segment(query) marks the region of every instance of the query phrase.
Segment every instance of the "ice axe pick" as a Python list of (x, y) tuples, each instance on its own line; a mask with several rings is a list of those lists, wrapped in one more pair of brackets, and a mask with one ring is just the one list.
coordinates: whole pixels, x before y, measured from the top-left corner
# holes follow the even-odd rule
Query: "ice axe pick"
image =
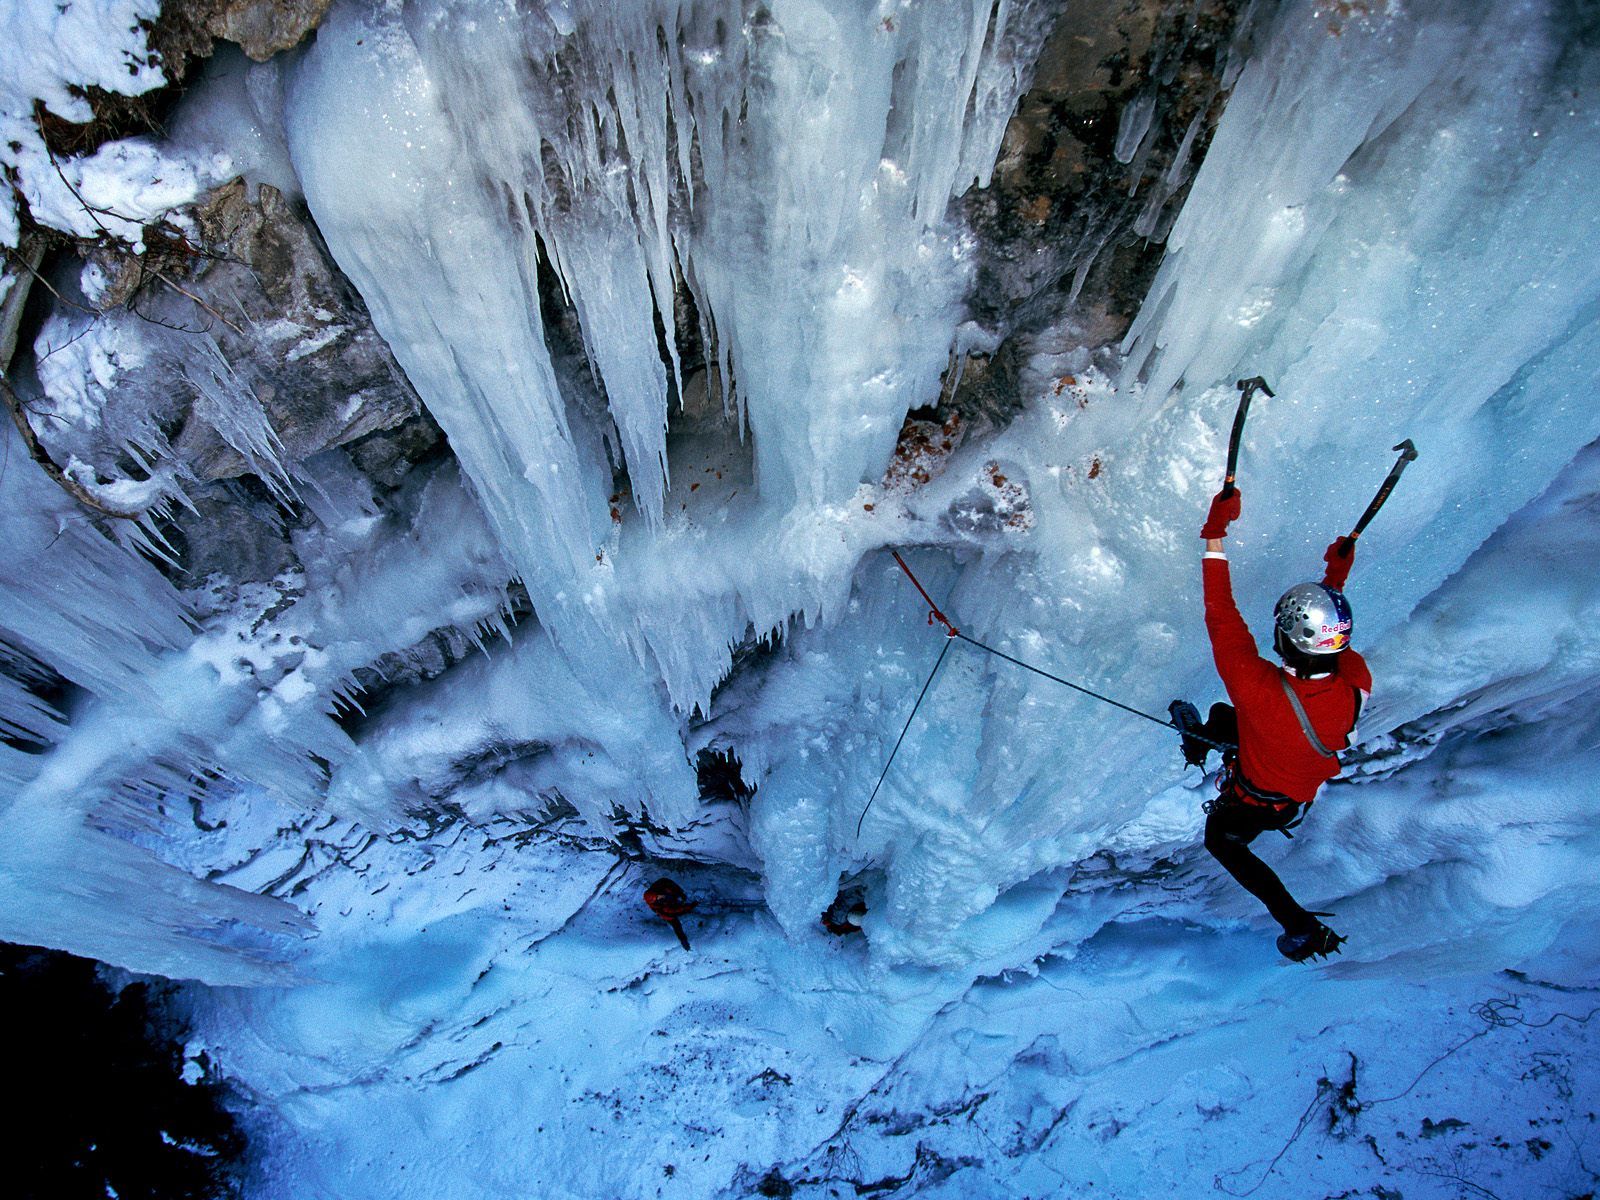
[(1365, 511), (1345, 540), (1352, 545), (1382, 507), (1394, 489), (1401, 475), (1409, 463), (1417, 459), (1418, 453), (1412, 441), (1408, 438), (1392, 448), (1400, 454), (1398, 458)]
[(1234, 419), (1230, 438), (1225, 479), (1221, 494), (1225, 497), (1233, 495), (1238, 457), (1242, 435), (1250, 404), (1255, 392), (1259, 390), (1272, 398), (1275, 394), (1262, 376), (1257, 376), (1237, 381), (1236, 386), (1240, 391), (1241, 395)]

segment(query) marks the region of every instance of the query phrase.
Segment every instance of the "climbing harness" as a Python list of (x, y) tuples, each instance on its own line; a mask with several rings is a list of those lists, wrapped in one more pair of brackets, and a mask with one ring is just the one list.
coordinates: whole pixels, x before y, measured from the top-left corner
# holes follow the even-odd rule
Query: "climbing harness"
[[(877, 795), (923, 701), (953, 642), (960, 640), (1001, 659), (1080, 693), (1164, 727), (1184, 732), (1181, 726), (1171, 719), (1165, 720), (1033, 665), (986, 644), (960, 631), (939, 608), (897, 551), (892, 551), (892, 556), (928, 605), (930, 626), (936, 621), (944, 626), (946, 633), (945, 643), (912, 709), (858, 822), (856, 834), (858, 838), (866, 815)], [(1190, 732), (1187, 736), (1224, 752), (1237, 750), (1236, 744), (1218, 741)]]
[(1263, 790), (1250, 783), (1238, 769), (1236, 757), (1226, 757), (1216, 776), (1217, 796), (1202, 803), (1202, 812), (1207, 816), (1234, 805), (1273, 809), (1280, 812), (1291, 807), (1299, 809), (1293, 819), (1275, 829), (1289, 839), (1294, 839), (1291, 831), (1302, 823), (1310, 804), (1302, 804), (1283, 794)]

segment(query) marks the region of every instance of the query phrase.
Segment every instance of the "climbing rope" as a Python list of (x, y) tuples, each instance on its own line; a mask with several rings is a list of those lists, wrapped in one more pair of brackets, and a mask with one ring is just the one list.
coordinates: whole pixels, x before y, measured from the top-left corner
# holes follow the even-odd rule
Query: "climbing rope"
[(856, 833), (858, 838), (867, 812), (879, 791), (918, 710), (942, 664), (952, 642), (958, 639), (1001, 659), (1096, 700), (1180, 733), (1185, 737), (1225, 752), (1238, 749), (1235, 743), (1214, 740), (1192, 731), (1186, 732), (1172, 720), (1166, 720), (1038, 667), (986, 644), (960, 631), (937, 606), (898, 552), (891, 551), (893, 558), (910, 580), (928, 606), (928, 625), (936, 621), (944, 626), (946, 633), (945, 644), (916, 701), (875, 787), (859, 819)]
[(959, 631), (938, 608), (897, 551), (891, 551), (893, 557), (922, 596), (929, 608), (928, 624), (931, 626), (936, 620), (943, 624), (947, 631), (947, 637), (952, 638), (962, 636)]
[(954, 639), (947, 637), (940, 654), (919, 695), (874, 789), (858, 820), (856, 835), (858, 839), (866, 815), (879, 790), (920, 706), (928, 691)]
[[(1032, 665), (958, 632), (956, 636), (974, 646), (1020, 667), (1105, 703), (1168, 728), (1179, 728), (1174, 723), (1121, 702)], [(1198, 735), (1189, 734), (1197, 740), (1209, 741)], [(1226, 748), (1233, 749), (1229, 743)], [(1207, 742), (1213, 745), (1222, 744)]]

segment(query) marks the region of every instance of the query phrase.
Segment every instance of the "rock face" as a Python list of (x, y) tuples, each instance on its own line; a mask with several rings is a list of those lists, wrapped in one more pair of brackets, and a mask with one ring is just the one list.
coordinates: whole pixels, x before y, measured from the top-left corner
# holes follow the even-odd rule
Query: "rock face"
[(204, 28), (212, 35), (237, 43), (251, 59), (261, 63), (277, 52), (294, 47), (320, 23), (332, 0), (214, 0), (204, 18)]
[[(35, 427), (59, 463), (74, 457), (107, 479), (136, 475), (128, 460), (130, 445), (159, 462), (170, 459), (180, 483), (231, 478), (250, 473), (285, 484), (294, 478), (296, 462), (420, 418), (420, 402), (373, 326), (363, 303), (329, 258), (307, 216), (266, 184), (252, 201), (242, 180), (211, 192), (193, 213), (200, 237), (146, 235), (152, 248), (139, 257), (103, 247), (91, 261), (91, 288), (100, 314), (85, 331), (46, 328), (39, 352), (44, 411), (56, 418)], [(430, 422), (387, 454), (426, 454), (439, 439)], [(394, 473), (381, 448), (368, 451), (372, 469)]]
[(377, 500), (398, 486), (415, 464), (439, 457), (445, 441), (371, 323), (366, 308), (328, 255), (307, 213), (264, 184), (252, 200), (242, 180), (209, 193), (192, 214), (193, 235), (168, 225), (146, 229), (148, 249), (141, 257), (104, 245), (90, 258), (87, 289), (100, 312), (86, 324), (78, 311), (50, 320), (34, 345), (42, 396), (29, 400), (30, 422), (53, 462), (109, 511), (136, 515), (181, 492), (183, 510), (161, 532), (175, 551), (175, 581), (190, 587), (215, 574), (238, 583), (270, 580), (297, 565), (290, 532), (305, 517), (294, 500), (300, 480), (317, 474), (307, 461), (342, 446)]
[[(1163, 241), (1223, 105), (1229, 56), (1244, 36), (1244, 0), (1090, 0), (1064, 6), (1035, 66), (1033, 83), (1010, 124), (991, 186), (967, 194), (963, 215), (979, 237), (979, 267), (969, 303), (973, 318), (991, 334), (991, 349), (962, 361), (945, 402), (931, 415), (940, 426), (956, 413), (968, 428), (1004, 426), (1016, 404), (1019, 375), (1036, 333), (1067, 315), (1079, 345), (1104, 346), (1123, 334), (1161, 257)], [(357, 466), (382, 487), (393, 487), (412, 461), (432, 453), (442, 440), (368, 318), (360, 298), (332, 262), (308, 216), (264, 184), (253, 199), (238, 180), (212, 193), (194, 211), (200, 254), (182, 240), (162, 262), (164, 283), (153, 282), (148, 261), (102, 251), (100, 301), (185, 330), (205, 326), (204, 345), (175, 347), (147, 373), (173, 375), (172, 355), (186, 359), (160, 400), (125, 371), (116, 383), (150, 411), (188, 479), (202, 481), (262, 474), (336, 446), (359, 442)], [(156, 31), (174, 43), (170, 57), (199, 54), (208, 35), (229, 38), (258, 60), (295, 43), (322, 20), (330, 0), (201, 0), (171, 7)], [(118, 433), (115, 395), (106, 399), (100, 446), (54, 422), (40, 436), (109, 479), (132, 474), (125, 446), (149, 442)], [(561, 324), (567, 305), (551, 302), (551, 333), (579, 358), (580, 335)], [(699, 327), (693, 312), (682, 312), (675, 323), (681, 341)], [(686, 362), (702, 358), (698, 345), (685, 345)], [(121, 311), (102, 321), (134, 321)]]
[(211, 56), (213, 38), (236, 42), (252, 60), (260, 62), (297, 45), (322, 22), (332, 0), (168, 0), (148, 32), (150, 48), (160, 56), (163, 72), (171, 82), (182, 83), (194, 63)]
[(300, 43), (323, 20), (332, 0), (166, 0), (154, 21), (139, 21), (153, 62), (159, 62), (165, 85), (131, 96), (91, 85), (80, 90), (93, 115), (89, 121), (69, 121), (41, 105), (35, 115), (46, 143), (57, 156), (87, 155), (108, 142), (134, 136), (164, 137), (164, 122), (196, 67), (212, 55), (216, 38), (238, 43), (249, 57), (259, 62)]
[(1066, 6), (1038, 59), (1031, 89), (1025, 94), (1007, 131), (991, 187), (967, 194), (966, 216), (983, 241), (980, 269), (971, 302), (975, 318), (998, 333), (1026, 333), (1068, 312), (1078, 327), (1081, 343), (1092, 347), (1114, 341), (1126, 330), (1162, 255), (1164, 241), (1222, 110), (1230, 52), (1247, 33), (1243, 0), (1207, 0), (1181, 5), (1155, 0), (1093, 0)]
[[(196, 213), (206, 244), (215, 255), (192, 290), (220, 312), (246, 318), (212, 326), (212, 336), (235, 375), (250, 381), (287, 460), (296, 460), (398, 425), (420, 413), (420, 402), (370, 321), (363, 303), (331, 262), (309, 222), (270, 187), (263, 184), (253, 204), (242, 180), (215, 191)], [(188, 467), (203, 478), (234, 476), (252, 468), (245, 457), (204, 420), (189, 420), (175, 445)]]
[[(184, 514), (179, 529), (171, 535), (184, 576), (179, 583), (196, 584), (214, 576), (238, 583), (268, 581), (288, 574), (299, 566), (281, 508), (274, 503), (264, 487), (242, 480), (217, 482), (201, 489), (191, 499), (194, 511)], [(201, 594), (194, 599), (204, 612), (209, 598)]]
[[(213, 322), (210, 335), (235, 377), (248, 382), (278, 443), (278, 457), (293, 474), (294, 464), (340, 446), (378, 495), (398, 487), (413, 466), (438, 456), (445, 441), (371, 324), (364, 305), (330, 259), (308, 217), (264, 184), (253, 202), (241, 180), (213, 192), (195, 214), (206, 245), (215, 256), (193, 282), (194, 295), (224, 314), (239, 314), (231, 326)], [(236, 582), (270, 580), (297, 565), (290, 534), (297, 516), (278, 505), (257, 479), (262, 465), (235, 446), (202, 405), (192, 407), (172, 446), (190, 474), (213, 483), (190, 491), (195, 510), (184, 514), (174, 535), (186, 584), (221, 575)]]

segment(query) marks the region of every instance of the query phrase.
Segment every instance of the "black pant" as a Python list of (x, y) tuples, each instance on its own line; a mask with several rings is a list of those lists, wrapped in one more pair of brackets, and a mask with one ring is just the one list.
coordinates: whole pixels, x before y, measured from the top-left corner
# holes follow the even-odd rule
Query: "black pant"
[(1286, 932), (1300, 932), (1314, 925), (1314, 919), (1293, 898), (1273, 870), (1252, 853), (1248, 846), (1260, 833), (1283, 828), (1298, 816), (1297, 808), (1278, 809), (1219, 798), (1205, 824), (1204, 845), (1237, 882), (1261, 901)]
[[(1285, 828), (1300, 814), (1299, 806), (1276, 809), (1263, 805), (1248, 804), (1225, 793), (1214, 802), (1205, 826), (1204, 846), (1240, 885), (1257, 897), (1287, 932), (1300, 932), (1316, 924), (1314, 918), (1294, 900), (1274, 871), (1253, 854), (1248, 845), (1261, 833)], [(1237, 714), (1229, 704), (1215, 704), (1199, 732), (1218, 741), (1237, 742), (1238, 736)]]

